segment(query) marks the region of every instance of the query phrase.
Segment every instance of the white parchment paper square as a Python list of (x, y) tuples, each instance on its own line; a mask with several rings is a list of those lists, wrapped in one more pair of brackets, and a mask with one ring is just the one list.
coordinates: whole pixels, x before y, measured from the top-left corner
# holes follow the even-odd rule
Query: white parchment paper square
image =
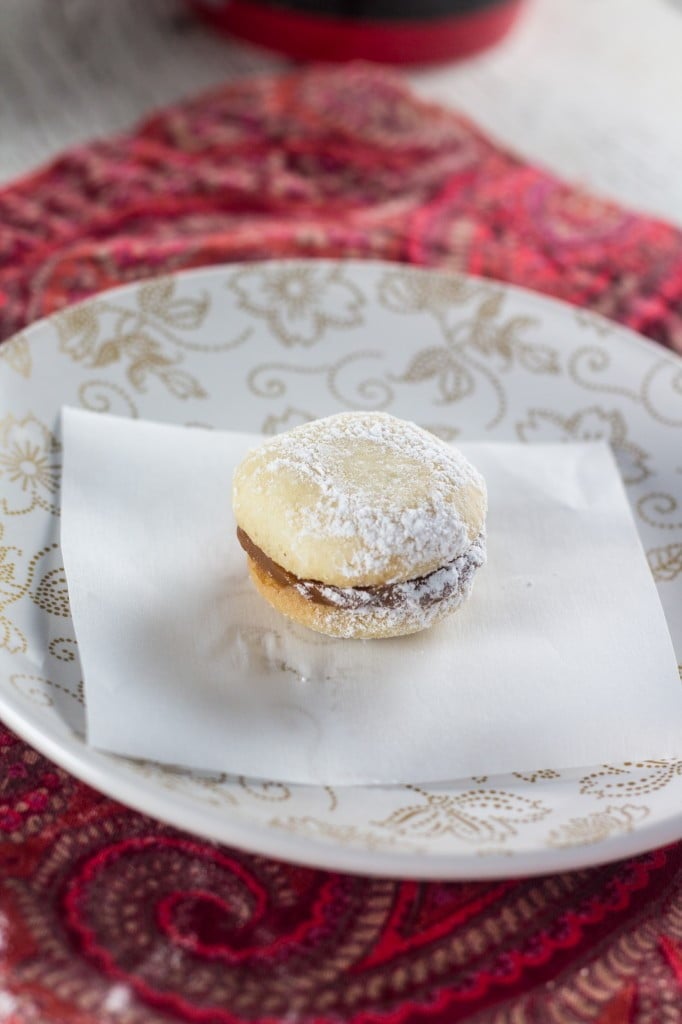
[(461, 448), (485, 475), (489, 489), (488, 565), (479, 573), (471, 600), (453, 617), (430, 630), (407, 638), (373, 641), (331, 640), (292, 624), (268, 607), (250, 586), (231, 511), (231, 472), (257, 437), (163, 425), (63, 409), (62, 545), (73, 617), (85, 678), (88, 742), (109, 751), (186, 766), (296, 782), (330, 784), (445, 780), (476, 774), (563, 767), (671, 755), (681, 749), (682, 690), (664, 617), (613, 458), (605, 445), (461, 444)]

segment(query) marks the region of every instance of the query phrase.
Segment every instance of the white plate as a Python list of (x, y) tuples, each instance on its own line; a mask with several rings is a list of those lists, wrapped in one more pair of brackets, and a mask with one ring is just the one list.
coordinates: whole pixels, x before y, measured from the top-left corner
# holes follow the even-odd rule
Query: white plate
[(0, 349), (0, 713), (10, 727), (72, 773), (133, 807), (206, 837), (301, 863), (370, 874), (452, 878), (491, 877), (558, 871), (623, 857), (682, 837), (682, 745), (679, 759), (459, 780), (435, 786), (356, 787), (344, 788), (289, 786), (228, 776), (213, 777), (132, 762), (89, 749), (83, 741), (82, 685), (58, 542), (60, 450), (57, 415), (62, 404), (163, 421), (272, 433), (345, 408), (380, 408), (417, 421), (448, 439), (609, 440), (615, 449), (679, 655), (682, 661), (682, 361), (606, 320), (540, 296), (491, 282), (386, 264), (296, 261), (202, 269), (111, 291), (34, 325)]

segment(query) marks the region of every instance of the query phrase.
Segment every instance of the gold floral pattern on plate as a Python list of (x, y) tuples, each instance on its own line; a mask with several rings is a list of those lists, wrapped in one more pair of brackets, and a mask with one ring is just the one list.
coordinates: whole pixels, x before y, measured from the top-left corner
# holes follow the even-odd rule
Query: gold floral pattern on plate
[(123, 387), (111, 381), (94, 379), (84, 382), (78, 389), (79, 404), (85, 409), (94, 412), (101, 412), (120, 415), (130, 418), (138, 418), (137, 406), (127, 391)]
[(538, 782), (545, 782), (549, 780), (557, 779), (561, 778), (561, 773), (553, 769), (542, 769), (531, 772), (517, 772), (511, 773), (517, 778), (532, 785)]
[[(473, 394), (477, 386), (477, 377), (482, 377), (496, 395), (497, 409), (485, 429), (491, 429), (503, 419), (507, 404), (500, 374), (508, 372), (515, 366), (536, 374), (557, 374), (559, 370), (558, 354), (553, 347), (544, 343), (527, 341), (525, 331), (538, 325), (535, 318), (526, 316), (503, 317), (506, 294), (500, 287), (460, 278), (442, 281), (407, 277), (399, 272), (387, 273), (379, 285), (379, 300), (394, 313), (432, 315), (438, 325), (442, 343), (420, 350), (396, 380), (416, 384), (434, 380), (438, 395), (435, 404), (448, 404), (459, 401)], [(478, 303), (471, 309), (473, 299)]]
[(27, 379), (31, 376), (33, 363), (30, 346), (26, 335), (22, 333), (9, 340), (0, 346), (0, 359), (12, 368), (17, 374)]
[(597, 405), (579, 410), (566, 418), (551, 410), (531, 409), (526, 420), (516, 425), (517, 433), (520, 439), (529, 443), (536, 441), (553, 442), (588, 442), (603, 441), (610, 444), (618, 461), (624, 482), (628, 484), (638, 484), (652, 474), (647, 463), (651, 456), (628, 438), (626, 422), (621, 412), (616, 409), (607, 410)]
[(682, 777), (682, 758), (669, 758), (657, 760), (649, 760), (637, 762), (625, 762), (619, 765), (606, 765), (599, 770), (589, 774), (580, 780), (580, 794), (591, 795), (601, 799), (612, 799), (616, 797), (638, 797), (650, 794), (669, 785)]
[(424, 839), (438, 839), (450, 834), (467, 843), (500, 843), (516, 833), (516, 825), (539, 821), (549, 813), (549, 809), (541, 801), (513, 793), (492, 789), (470, 791), (455, 795), (428, 791), (414, 786), (406, 786), (423, 798), (421, 802), (399, 807), (383, 821), (373, 822), (378, 827), (385, 828), (402, 836)]
[[(416, 786), (301, 786), (125, 760), (89, 749), (81, 738), (83, 687), (61, 556), (55, 541), (62, 455), (56, 430), (61, 404), (73, 404), (108, 414), (274, 434), (315, 417), (349, 408), (384, 409), (417, 421), (443, 438), (541, 441), (605, 440), (616, 452), (679, 658), (682, 662), (682, 362), (597, 316), (485, 280), (385, 264), (288, 261), (196, 270), (111, 291), (35, 325), (0, 350), (0, 710), (8, 722), (35, 742), (40, 738), (98, 785), (160, 818), (221, 841), (322, 866), (404, 876), (477, 877), (560, 870), (634, 852), (668, 841), (682, 833), (682, 755), (577, 769), (528, 771)], [(237, 597), (245, 581), (233, 581)]]
[(53, 637), (48, 644), (48, 650), (51, 656), (60, 661), (68, 663), (72, 663), (76, 661), (77, 655), (76, 651), (77, 647), (77, 641), (71, 637)]
[(651, 549), (647, 553), (648, 561), (655, 579), (660, 582), (671, 582), (676, 579), (678, 575), (682, 574), (682, 543), (674, 543), (668, 545)]
[(31, 414), (18, 418), (10, 413), (0, 421), (0, 482), (2, 486), (0, 501), (0, 511), (7, 515), (25, 515), (37, 507), (59, 515), (59, 491), (61, 468), (60, 456), (61, 446), (54, 434), (39, 420)]
[[(27, 640), (24, 634), (16, 627), (5, 613), (7, 607), (24, 596), (30, 585), (27, 581), (20, 581), (17, 577), (17, 571), (16, 558), (21, 556), (20, 549), (10, 546), (0, 546), (0, 646), (11, 654), (24, 653), (27, 648)], [(0, 522), (0, 540), (4, 532), (4, 527)]]
[(311, 346), (319, 342), (330, 328), (352, 328), (362, 324), (362, 311), (365, 301), (361, 291), (355, 284), (345, 278), (342, 266), (318, 262), (307, 263), (284, 262), (259, 264), (232, 275), (229, 286), (237, 297), (239, 307), (265, 320), (272, 333), (286, 346)]
[(53, 318), (61, 351), (88, 369), (102, 371), (117, 364), (123, 364), (128, 382), (136, 392), (143, 393), (147, 390), (150, 378), (155, 377), (178, 399), (204, 398), (207, 392), (197, 378), (182, 366), (185, 352), (224, 352), (237, 347), (247, 339), (248, 331), (224, 341), (202, 342), (190, 336), (202, 327), (211, 302), (209, 293), (202, 289), (190, 297), (177, 295), (176, 279), (167, 277), (146, 282), (136, 288), (134, 307), (126, 306), (108, 298), (100, 298), (69, 308), (56, 314)]
[(420, 854), (425, 853), (425, 848), (401, 834), (382, 833), (375, 830), (323, 820), (309, 816), (302, 817), (272, 818), (269, 823), (273, 827), (304, 837), (349, 846), (356, 846), (370, 850), (399, 847), (411, 853)]
[[(20, 560), (23, 560), (23, 551), (15, 546), (0, 546), (0, 648), (11, 654), (26, 654), (28, 647), (27, 635), (4, 613), (6, 608), (30, 594), (35, 600), (35, 596), (31, 591), (37, 568), (45, 556), (53, 553), (56, 546), (53, 544), (35, 554), (23, 572), (18, 567)], [(3, 537), (5, 526), (0, 522), (0, 541)]]
[(550, 847), (578, 847), (601, 843), (615, 834), (632, 832), (638, 823), (643, 821), (649, 816), (649, 809), (645, 806), (627, 804), (622, 806), (607, 806), (603, 811), (598, 811), (581, 818), (573, 818), (549, 833), (547, 842)]
[[(344, 355), (336, 363), (317, 365), (308, 363), (304, 365), (278, 362), (258, 364), (248, 373), (247, 384), (255, 398), (278, 398), (287, 395), (292, 385), (289, 378), (293, 377), (299, 380), (320, 376), (329, 394), (344, 408), (382, 410), (390, 406), (394, 398), (394, 391), (387, 379), (375, 370), (376, 362), (383, 360), (383, 352), (375, 350), (364, 350)], [(279, 417), (269, 417), (269, 421), (280, 422), (286, 413), (292, 411), (290, 407)]]
[(65, 686), (61, 683), (39, 675), (16, 673), (10, 677), (10, 683), (15, 690), (23, 695), (32, 703), (42, 708), (54, 707), (54, 700), (49, 690), (59, 691), (80, 704), (84, 704), (84, 688), (82, 680), (78, 680), (77, 684), (73, 688)]
[(648, 524), (658, 529), (673, 530), (682, 530), (682, 509), (680, 501), (673, 494), (662, 492), (654, 492), (641, 497), (637, 503), (637, 510), (641, 518)]

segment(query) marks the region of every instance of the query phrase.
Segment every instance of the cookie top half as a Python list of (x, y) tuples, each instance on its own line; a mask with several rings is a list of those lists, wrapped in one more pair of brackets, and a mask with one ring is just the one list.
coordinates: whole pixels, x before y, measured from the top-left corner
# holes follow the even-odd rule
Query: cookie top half
[(362, 587), (401, 582), (430, 573), (463, 554), (483, 531), (487, 506), (486, 487), (481, 475), (458, 450), (414, 424), (379, 412), (346, 412), (312, 422), (273, 438), (249, 453), (236, 469), (233, 481), (233, 509), (238, 525), (268, 557), (299, 578), (317, 580), (338, 587)]

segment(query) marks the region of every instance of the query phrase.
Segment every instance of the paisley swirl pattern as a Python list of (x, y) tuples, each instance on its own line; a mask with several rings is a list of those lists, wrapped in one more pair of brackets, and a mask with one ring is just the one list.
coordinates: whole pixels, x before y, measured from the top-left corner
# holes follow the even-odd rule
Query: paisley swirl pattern
[[(679, 848), (660, 851), (619, 864), (561, 876), (485, 883), (421, 883), (361, 878), (306, 869), (207, 844), (122, 809), (70, 778), (4, 730), (0, 735), (0, 907), (21, 925), (22, 940), (5, 951), (18, 1009), (58, 998), (71, 1007), (72, 1019), (94, 1024), (116, 1007), (134, 1024), (206, 1020), (220, 1024), (350, 1021), (356, 1024), (410, 1022), (426, 1011), (439, 1024), (475, 1019), (510, 1024), (551, 1020), (570, 1021), (576, 994), (580, 990), (585, 1021), (676, 1021), (674, 1000), (682, 946), (682, 859)], [(638, 808), (626, 805), (552, 836), (557, 845), (574, 842), (577, 834), (627, 827)], [(634, 994), (638, 975), (647, 996), (636, 1018), (607, 1016)], [(561, 985), (548, 983), (560, 973)]]
[[(395, 388), (433, 392), (433, 422), (444, 437), (460, 433), (450, 417), (477, 387), (489, 392), (486, 425), (491, 429), (507, 414), (503, 376), (518, 366), (537, 390), (535, 404), (515, 429), (552, 439), (593, 435), (612, 441), (644, 517), (661, 536), (648, 552), (653, 572), (670, 588), (679, 574), (679, 507), (651, 482), (655, 455), (632, 438), (617, 403), (639, 403), (651, 420), (673, 429), (682, 425), (680, 372), (667, 356), (651, 369), (638, 394), (611, 373), (611, 354), (621, 342), (590, 311), (600, 312), (682, 353), (682, 232), (574, 190), (496, 147), (462, 119), (415, 100), (392, 75), (360, 65), (244, 81), (156, 115), (131, 136), (80, 148), (0, 194), (0, 338), (18, 334), (0, 353), (18, 395), (40, 370), (38, 350), (19, 331), (38, 317), (63, 310), (54, 339), (64, 359), (86, 375), (71, 400), (102, 411), (136, 415), (152, 391), (170, 418), (179, 404), (200, 423), (209, 395), (190, 369), (192, 353), (242, 352), (252, 329), (225, 325), (199, 349), (191, 334), (211, 313), (209, 295), (179, 293), (170, 276), (138, 290), (134, 308), (104, 295), (95, 306), (67, 308), (76, 301), (119, 284), (206, 264), (289, 256), (372, 257), (470, 272), (557, 295), (575, 304), (585, 346), (568, 368), (585, 399), (572, 410), (548, 414), (542, 391), (560, 369), (557, 349), (533, 337), (534, 322), (507, 316), (501, 290), (466, 278), (387, 274), (378, 299), (397, 316), (430, 315), (439, 335), (388, 376), (368, 348), (362, 360), (329, 355), (324, 346), (334, 331), (346, 336), (364, 314), (363, 298), (339, 268), (285, 273), (276, 281), (246, 270), (230, 286), (243, 311), (275, 333), (283, 360), (290, 349), (300, 369), (262, 364), (252, 384), (265, 431), (277, 432), (318, 413), (294, 388), (300, 375), (316, 378), (338, 401), (360, 408), (390, 403)], [(429, 1019), (434, 1024), (680, 1024), (682, 1020), (682, 845), (612, 865), (536, 879), (463, 884), (368, 879), (307, 869), (203, 842), (125, 809), (83, 785), (0, 726), (0, 1017), (19, 1024), (165, 1024), (202, 1021), (206, 1024), (408, 1024)], [(541, 770), (518, 778), (534, 791), (525, 798), (476, 778), (460, 795), (402, 792), (400, 806), (360, 830), (342, 819), (344, 799), (331, 789), (306, 810), (292, 810), (289, 787), (246, 780), (200, 778), (147, 765), (136, 766), (141, 786), (152, 776), (187, 801), (231, 811), (247, 801), (273, 825), (332, 842), (421, 845), (459, 835), (485, 856), (500, 852), (528, 821), (554, 850), (601, 843), (646, 824), (649, 802), (679, 777), (679, 762), (666, 760), (603, 767), (577, 778), (585, 813), (557, 823), (540, 787), (565, 785), (559, 774)], [(10, 618), (20, 601), (47, 616), (46, 664), (11, 676), (38, 716), (62, 699), (81, 708), (82, 686), (66, 691), (57, 672), (78, 664), (75, 640), (68, 633), (68, 593), (50, 536), (33, 558), (0, 530), (0, 648), (15, 659), (26, 650), (26, 637)], [(2, 530), (39, 509), (56, 519), (61, 449), (52, 425), (27, 410), (0, 423), (0, 473), (8, 484)]]

